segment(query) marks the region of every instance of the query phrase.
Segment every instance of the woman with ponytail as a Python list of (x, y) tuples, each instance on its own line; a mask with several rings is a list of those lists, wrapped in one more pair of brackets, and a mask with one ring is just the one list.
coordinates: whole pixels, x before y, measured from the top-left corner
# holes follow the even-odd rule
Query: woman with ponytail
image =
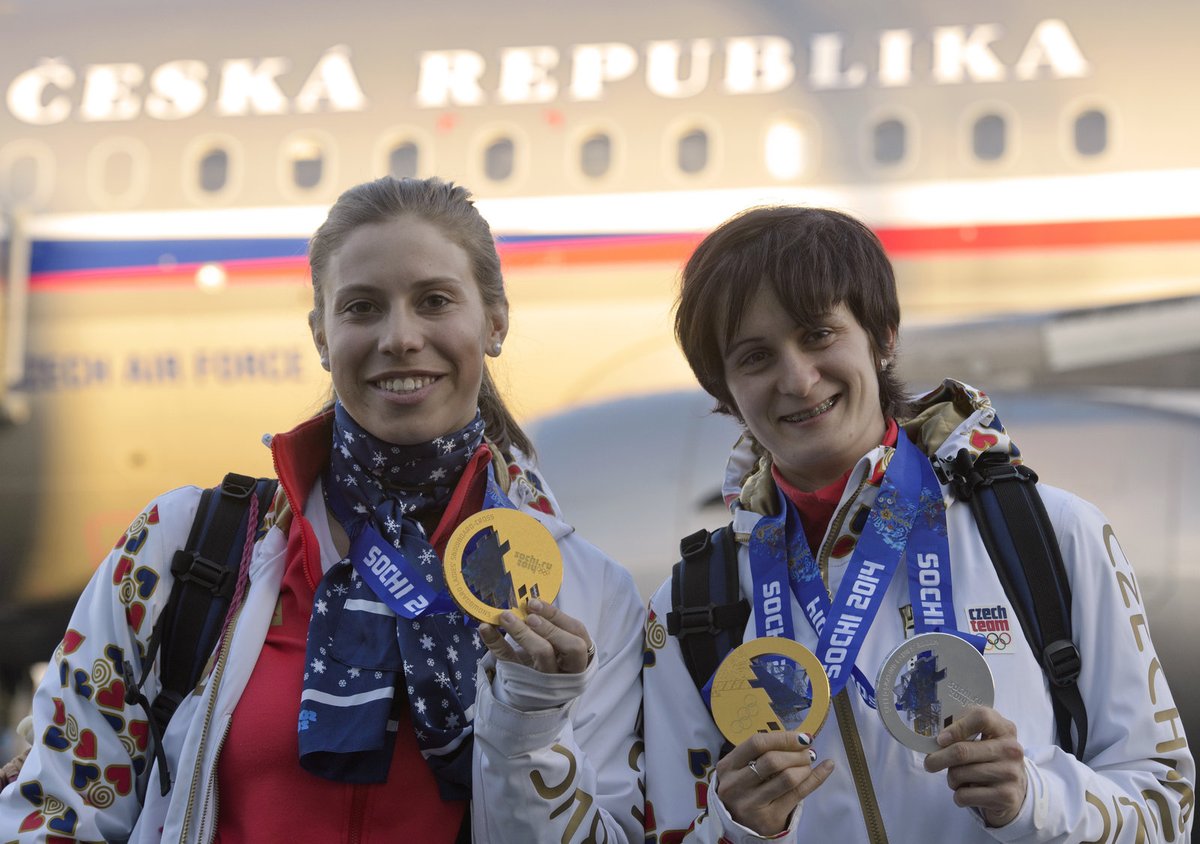
[[(309, 328), (336, 395), (331, 408), (270, 442), (281, 487), (248, 563), (248, 586), (205, 678), (177, 710), (161, 741), (173, 785), (159, 794), (159, 765), (130, 726), (146, 716), (133, 704), (106, 710), (58, 681), (68, 659), (62, 648), (35, 701), (35, 745), (16, 784), (0, 796), (0, 832), (24, 842), (57, 832), (80, 840), (277, 841), (630, 841), (642, 838), (638, 742), (642, 606), (629, 574), (573, 533), (529, 460), (533, 448), (497, 393), (484, 361), (501, 353), (508, 326), (507, 303), (493, 236), (464, 189), (441, 181), (383, 179), (354, 187), (341, 196), (309, 244), (314, 299)], [(525, 618), (506, 610), (497, 625), (475, 624), (450, 601), (440, 560), (456, 526), (491, 507), (515, 508), (537, 518), (563, 557), (563, 584), (554, 602), (530, 601)], [(71, 665), (93, 665), (112, 653), (145, 654), (150, 623), (134, 626), (118, 591), (128, 565), (114, 552), (93, 579), (72, 621)], [(148, 532), (134, 570), (148, 569), (157, 582), (146, 613), (160, 611), (170, 590), (170, 560), (191, 526), (200, 492), (192, 487), (160, 496), (143, 515)], [(129, 768), (139, 783), (98, 806), (75, 745), (62, 753), (57, 736), (84, 736), (100, 777)], [(395, 602), (365, 556), (382, 548), (413, 587)], [(153, 700), (154, 672), (143, 690)]]

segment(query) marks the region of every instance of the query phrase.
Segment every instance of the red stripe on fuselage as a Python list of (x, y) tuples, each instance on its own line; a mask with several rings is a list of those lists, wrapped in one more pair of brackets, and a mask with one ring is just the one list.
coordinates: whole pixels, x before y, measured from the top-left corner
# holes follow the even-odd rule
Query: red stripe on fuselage
[[(968, 226), (876, 228), (876, 233), (893, 260), (918, 260), (948, 253), (1008, 253), (1085, 250), (1130, 246), (1200, 243), (1200, 217)], [(700, 233), (597, 236), (593, 237), (533, 239), (500, 243), (499, 250), (504, 269), (544, 268), (641, 263), (684, 263), (704, 234)], [(166, 266), (148, 266), (33, 274), (30, 287), (40, 291), (63, 290), (82, 286), (124, 284), (135, 286), (187, 286), (195, 284), (195, 274), (201, 263)], [(307, 282), (306, 258), (299, 256), (219, 262), (228, 274), (228, 283)]]

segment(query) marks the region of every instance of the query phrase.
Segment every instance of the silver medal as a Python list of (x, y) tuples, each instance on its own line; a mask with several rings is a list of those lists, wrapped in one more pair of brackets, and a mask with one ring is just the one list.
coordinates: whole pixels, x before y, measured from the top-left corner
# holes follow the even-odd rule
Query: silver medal
[(929, 753), (940, 749), (935, 737), (971, 706), (992, 706), (994, 702), (994, 681), (985, 659), (972, 645), (955, 635), (944, 633), (925, 633), (906, 641), (891, 653), (880, 670), (876, 684), (877, 706), (885, 727), (902, 744), (918, 752)]

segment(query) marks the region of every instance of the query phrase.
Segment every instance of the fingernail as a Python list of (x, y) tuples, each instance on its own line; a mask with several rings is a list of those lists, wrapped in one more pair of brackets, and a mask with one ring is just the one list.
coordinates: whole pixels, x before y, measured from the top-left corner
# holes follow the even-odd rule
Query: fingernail
[(810, 760), (810, 764), (816, 762), (817, 756), (815, 749), (809, 748), (807, 752)]
[(543, 620), (541, 617), (534, 615), (530, 615), (526, 617), (525, 621), (527, 625), (533, 628), (538, 628), (543, 625)]
[(540, 599), (532, 598), (527, 603), (528, 608), (534, 611), (538, 611), (542, 610), (544, 606)]
[(806, 747), (812, 744), (814, 738), (813, 734), (801, 732), (797, 734), (797, 739), (801, 746)]
[(500, 620), (503, 625), (507, 627), (514, 624), (517, 620), (515, 614), (510, 611), (506, 610), (500, 614)]

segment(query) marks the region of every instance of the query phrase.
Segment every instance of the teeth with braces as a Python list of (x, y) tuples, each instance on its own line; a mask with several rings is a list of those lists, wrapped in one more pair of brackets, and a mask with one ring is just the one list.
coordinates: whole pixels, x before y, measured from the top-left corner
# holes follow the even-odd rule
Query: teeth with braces
[(384, 380), (377, 382), (379, 387), (390, 392), (404, 393), (416, 391), (432, 383), (435, 379), (432, 377), (406, 377), (404, 378), (392, 379)]
[(833, 397), (823, 402), (811, 410), (787, 416), (785, 419), (789, 421), (805, 421), (815, 417), (829, 410), (835, 403), (837, 397)]

